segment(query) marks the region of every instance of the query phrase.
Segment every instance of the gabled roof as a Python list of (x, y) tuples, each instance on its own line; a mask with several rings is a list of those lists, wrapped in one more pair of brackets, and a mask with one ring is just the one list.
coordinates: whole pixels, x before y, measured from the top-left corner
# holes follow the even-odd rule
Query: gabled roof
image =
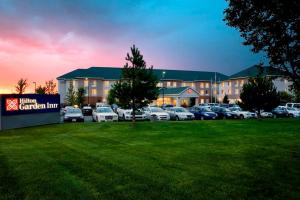
[[(225, 75), (217, 72), (194, 71), (178, 70), (158, 69), (154, 69), (154, 74), (159, 78), (157, 79), (172, 80), (195, 81), (206, 81), (215, 80), (215, 75), (217, 81), (220, 81), (228, 79), (228, 76)], [(66, 79), (87, 78), (98, 78), (110, 80), (118, 80), (120, 77), (122, 68), (110, 67), (91, 67), (87, 69), (78, 69), (58, 77), (57, 79)], [(164, 79), (162, 76), (163, 72), (165, 72)]]
[[(230, 76), (229, 79), (245, 78), (254, 77), (258, 75), (259, 73), (259, 68), (257, 66), (253, 66), (251, 67), (250, 67), (237, 73)], [(266, 67), (262, 67), (262, 75), (267, 76), (281, 76), (285, 74), (280, 70), (278, 69), (273, 67), (265, 66)]]
[(166, 95), (179, 95), (186, 91), (186, 90), (190, 89), (194, 92), (198, 94), (198, 92), (192, 88), (187, 86), (188, 87), (176, 87), (172, 88), (174, 87), (170, 88), (160, 88), (159, 92), (161, 96), (162, 94)]

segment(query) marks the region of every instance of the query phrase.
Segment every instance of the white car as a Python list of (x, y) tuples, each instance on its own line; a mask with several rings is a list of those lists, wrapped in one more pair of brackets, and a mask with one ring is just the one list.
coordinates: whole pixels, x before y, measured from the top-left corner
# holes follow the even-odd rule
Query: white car
[(262, 118), (273, 118), (274, 116), (272, 112), (268, 112), (262, 111), (261, 112), (260, 114)]
[(147, 119), (155, 121), (157, 120), (159, 121), (166, 120), (170, 120), (170, 115), (164, 110), (158, 107), (147, 107), (143, 108), (143, 110), (145, 113), (147, 117)]
[(287, 110), (290, 116), (295, 117), (300, 117), (300, 110), (296, 109), (298, 108), (292, 107), (287, 107)]
[(170, 119), (177, 120), (177, 121), (180, 120), (193, 120), (195, 118), (194, 114), (185, 109), (186, 108), (180, 107), (169, 107), (171, 108), (167, 108), (166, 110), (169, 114), (170, 115)]
[(63, 118), (64, 122), (84, 122), (84, 117), (81, 110), (78, 108), (67, 108)]
[(244, 111), (239, 107), (230, 107), (229, 110), (238, 115), (240, 119), (246, 119), (255, 118), (258, 116), (254, 113), (252, 113), (248, 111)]
[[(132, 120), (132, 114), (133, 110), (131, 109), (124, 109), (118, 108), (117, 111), (118, 116), (120, 120), (124, 120), (128, 121)], [(147, 120), (147, 116), (146, 115), (142, 110), (138, 109), (135, 113), (135, 119), (138, 120)]]
[(97, 109), (96, 107), (96, 111), (95, 109), (92, 114), (93, 118), (93, 120), (99, 122), (114, 121), (118, 121), (118, 115), (115, 113), (113, 111), (110, 107), (98, 107)]
[(111, 107), (107, 104), (102, 102), (97, 102), (96, 104), (96, 108), (101, 107)]

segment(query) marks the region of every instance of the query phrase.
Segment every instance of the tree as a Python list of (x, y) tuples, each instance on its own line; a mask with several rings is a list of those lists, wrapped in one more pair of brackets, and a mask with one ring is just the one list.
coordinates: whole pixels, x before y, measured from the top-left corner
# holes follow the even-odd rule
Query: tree
[(44, 87), (40, 85), (36, 88), (36, 91), (34, 91), (38, 94), (46, 94), (46, 87)]
[(76, 92), (76, 97), (74, 98), (76, 98), (75, 102), (76, 100), (76, 105), (79, 105), (77, 106), (82, 107), (83, 104), (85, 99), (84, 94), (85, 96), (85, 89), (82, 87), (77, 89), (79, 90)]
[(73, 85), (74, 84), (70, 83), (70, 86), (69, 86), (65, 101), (66, 104), (71, 106), (76, 105), (76, 94), (74, 90)]
[(249, 110), (254, 110), (258, 112), (258, 116), (260, 117), (260, 113), (262, 109), (263, 110), (269, 111), (279, 105), (279, 96), (273, 83), (271, 79), (267, 77), (260, 74), (256, 76), (258, 77), (250, 78), (249, 80), (245, 85), (244, 83), (243, 88), (240, 96), (241, 101), (242, 101), (239, 105), (243, 108)]
[(153, 100), (157, 99), (159, 92), (157, 85), (158, 81), (157, 77), (153, 74), (153, 67), (147, 68), (143, 57), (140, 53), (139, 49), (134, 46), (131, 49), (131, 56), (128, 52), (126, 58), (125, 58), (127, 62), (122, 70), (121, 78), (113, 86), (110, 92), (110, 101), (114, 101), (120, 106), (126, 108), (130, 108), (134, 111), (132, 113), (132, 117), (133, 123), (135, 120), (135, 114), (136, 110), (145, 106), (152, 102)]
[(223, 103), (225, 104), (228, 104), (229, 102), (228, 95), (226, 93), (223, 99)]
[(300, 0), (225, 0), (229, 3), (229, 7), (224, 12), (225, 16), (224, 20), (228, 23), (226, 24), (230, 26), (238, 29), (244, 39), (244, 45), (252, 45), (252, 51), (256, 53), (261, 52), (265, 52), (269, 59), (270, 65), (279, 68), (288, 75), (293, 82), (293, 88), (295, 92), (300, 91), (300, 10)]
[(52, 80), (48, 80), (50, 81), (46, 81), (45, 86), (46, 84), (46, 94), (55, 94), (56, 93), (55, 88), (56, 90), (56, 83)]
[(294, 100), (294, 96), (285, 91), (280, 91), (282, 92), (278, 92), (280, 103), (281, 105), (285, 105), (286, 103), (293, 102)]
[(18, 82), (16, 86), (16, 91), (18, 94), (22, 94), (26, 92), (25, 91), (28, 86), (27, 79), (25, 79), (21, 78)]

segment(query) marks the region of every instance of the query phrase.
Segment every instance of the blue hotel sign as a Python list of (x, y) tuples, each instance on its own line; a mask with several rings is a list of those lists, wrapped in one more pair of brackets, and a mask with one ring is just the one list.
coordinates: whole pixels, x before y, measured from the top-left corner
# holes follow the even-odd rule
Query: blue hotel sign
[(7, 95), (2, 95), (2, 100), (1, 105), (2, 103), (2, 116), (9, 115), (29, 114), (38, 113), (59, 112), (60, 110), (60, 96), (58, 95), (53, 95), (33, 94), (11, 94)]

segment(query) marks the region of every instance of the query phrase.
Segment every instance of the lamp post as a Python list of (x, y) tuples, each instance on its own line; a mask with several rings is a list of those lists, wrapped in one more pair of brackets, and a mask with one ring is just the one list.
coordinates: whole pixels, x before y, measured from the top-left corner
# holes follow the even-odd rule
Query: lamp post
[(34, 86), (34, 92), (36, 95), (36, 82), (33, 82)]
[[(162, 85), (163, 95), (163, 106), (165, 104), (164, 101), (164, 86), (163, 81), (162, 81)], [(165, 73), (167, 72), (163, 71), (162, 74), (162, 79), (161, 80), (163, 80), (165, 77)]]
[(85, 78), (85, 79), (87, 82), (87, 92), (88, 104), (89, 106), (89, 82), (88, 78)]

